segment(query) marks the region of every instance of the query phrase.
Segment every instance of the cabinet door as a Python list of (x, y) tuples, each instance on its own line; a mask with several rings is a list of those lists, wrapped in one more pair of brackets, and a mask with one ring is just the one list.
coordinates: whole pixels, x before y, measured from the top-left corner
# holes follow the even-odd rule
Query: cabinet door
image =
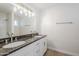
[(34, 51), (33, 54), (35, 56), (41, 56), (40, 49), (40, 40), (37, 41), (32, 44), (34, 45), (33, 50)]
[(46, 37), (44, 38), (43, 38), (33, 43), (34, 47), (33, 50), (34, 52), (33, 51), (34, 55), (35, 56), (43, 56), (47, 49), (47, 41)]
[(40, 42), (41, 46), (40, 44), (41, 55), (44, 55), (45, 51), (46, 53), (47, 47), (47, 38), (45, 38), (47, 37), (43, 38), (40, 40), (41, 44)]
[(44, 54), (47, 50), (47, 38), (44, 38), (44, 50), (43, 48)]

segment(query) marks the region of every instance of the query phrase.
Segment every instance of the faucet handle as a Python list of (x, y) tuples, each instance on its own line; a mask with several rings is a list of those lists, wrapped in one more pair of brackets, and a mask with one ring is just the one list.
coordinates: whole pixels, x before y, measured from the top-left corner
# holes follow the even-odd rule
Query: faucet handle
[(7, 40), (6, 38), (5, 43), (8, 44), (8, 39)]
[(17, 41), (17, 37), (15, 37), (15, 41)]

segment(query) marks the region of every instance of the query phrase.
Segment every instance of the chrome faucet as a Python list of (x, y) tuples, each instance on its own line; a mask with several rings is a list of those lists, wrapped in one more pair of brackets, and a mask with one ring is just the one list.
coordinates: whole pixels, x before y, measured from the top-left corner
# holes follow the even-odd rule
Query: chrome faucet
[(11, 40), (12, 43), (13, 41), (13, 36), (12, 38), (13, 33), (10, 34)]
[[(10, 37), (11, 41), (12, 43), (13, 41), (13, 36), (12, 38), (13, 34), (14, 33), (10, 33), (10, 32), (6, 34)], [(5, 44), (8, 44), (9, 39), (6, 39), (5, 42)]]
[(32, 36), (33, 38), (33, 31), (31, 31)]
[(5, 43), (8, 44), (8, 39), (7, 40), (6, 38)]
[(17, 37), (15, 37), (15, 41), (18, 41)]
[(11, 42), (13, 42), (13, 36), (12, 38), (13, 34), (14, 33), (8, 33), (9, 37), (11, 38)]

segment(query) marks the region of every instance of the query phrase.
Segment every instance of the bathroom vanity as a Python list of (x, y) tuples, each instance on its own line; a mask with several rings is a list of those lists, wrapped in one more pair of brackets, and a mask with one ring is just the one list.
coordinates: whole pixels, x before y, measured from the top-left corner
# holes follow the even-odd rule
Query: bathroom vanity
[[(27, 38), (24, 38), (23, 39), (21, 38), (22, 39), (17, 41), (18, 42), (18, 41), (25, 41), (25, 43), (16, 47), (13, 47), (13, 48), (12, 47), (10, 48), (10, 47), (6, 47), (6, 48), (0, 48), (0, 55), (2, 55), (2, 56), (43, 56), (45, 52), (47, 51), (47, 38), (46, 38), (46, 35), (41, 35), (41, 36), (34, 36), (35, 37), (29, 38), (28, 40)], [(15, 43), (15, 42), (14, 43)], [(10, 43), (9, 43), (10, 44)], [(16, 44), (15, 44), (16, 45)], [(4, 46), (5, 46), (5, 45)]]
[(26, 46), (8, 55), (9, 56), (40, 56), (44, 55), (45, 51), (46, 53), (47, 47), (47, 41), (45, 37), (43, 38), (42, 38)]
[[(47, 40), (46, 35), (39, 35), (33, 36), (33, 33), (37, 33), (38, 32), (37, 25), (36, 12), (30, 8), (29, 7), (25, 8), (22, 4), (0, 4), (0, 6), (2, 6), (5, 8), (0, 7), (0, 29), (1, 30), (3, 31), (0, 31), (0, 52), (0, 56), (40, 56), (44, 55), (45, 51), (46, 53), (47, 47)], [(29, 36), (28, 38), (28, 34), (32, 34)], [(7, 6), (7, 10), (5, 13), (6, 8)], [(3, 13), (1, 10), (1, 9), (3, 9)], [(20, 37), (16, 39), (15, 39), (16, 37)], [(9, 9), (10, 7), (11, 9), (11, 10)], [(2, 40), (3, 42), (3, 43), (1, 42)]]

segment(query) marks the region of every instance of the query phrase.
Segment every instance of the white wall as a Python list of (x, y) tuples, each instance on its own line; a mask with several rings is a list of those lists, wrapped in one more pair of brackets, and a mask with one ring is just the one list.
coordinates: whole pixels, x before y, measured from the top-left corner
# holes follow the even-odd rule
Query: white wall
[[(50, 8), (51, 9), (48, 9), (45, 11), (44, 12), (42, 15), (41, 22), (41, 32), (42, 34), (46, 34), (48, 38), (48, 46), (50, 49), (54, 49), (59, 51), (73, 55), (79, 55), (79, 4), (56, 4), (55, 6)], [(60, 21), (61, 22), (66, 21), (70, 21), (74, 23), (72, 24), (57, 24), (55, 23)]]

